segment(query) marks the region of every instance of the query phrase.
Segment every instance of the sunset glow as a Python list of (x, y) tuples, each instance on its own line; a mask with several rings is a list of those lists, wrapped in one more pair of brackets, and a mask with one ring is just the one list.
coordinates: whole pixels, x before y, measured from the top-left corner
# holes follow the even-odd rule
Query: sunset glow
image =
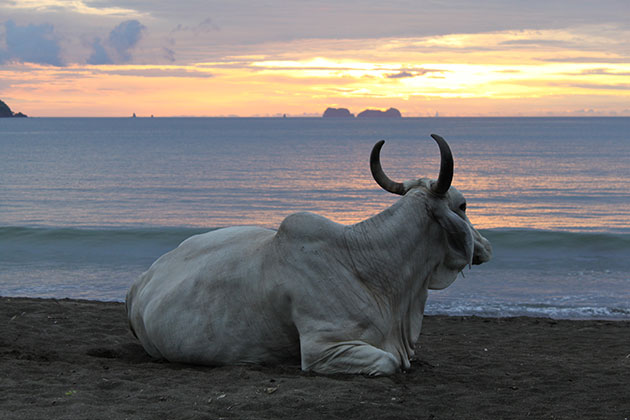
[[(283, 40), (263, 39), (255, 43), (233, 38), (220, 44), (202, 39), (226, 39), (232, 32), (209, 18), (195, 25), (168, 21), (170, 31), (159, 31), (166, 18), (112, 2), (109, 6), (98, 7), (87, 2), (24, 1), (0, 7), (0, 11), (16, 13), (15, 19), (0, 25), (0, 97), (14, 108), (33, 116), (161, 116), (311, 116), (320, 115), (327, 106), (345, 107), (356, 113), (364, 109), (396, 107), (406, 116), (529, 116), (630, 115), (630, 62), (624, 40), (630, 39), (630, 29), (618, 23), (568, 24), (562, 28), (552, 28), (496, 30), (415, 36), (350, 37), (341, 39), (324, 35)], [(64, 50), (61, 24), (29, 23), (27, 11), (47, 17), (63, 6), (63, 17), (80, 15), (105, 27), (130, 18), (112, 30), (90, 35), (87, 27), (77, 27), (78, 39), (69, 41)], [(13, 42), (14, 32), (23, 37), (33, 34), (38, 40), (60, 47), (57, 56), (38, 59), (35, 53), (20, 52)], [(135, 21), (135, 27), (121, 25)]]

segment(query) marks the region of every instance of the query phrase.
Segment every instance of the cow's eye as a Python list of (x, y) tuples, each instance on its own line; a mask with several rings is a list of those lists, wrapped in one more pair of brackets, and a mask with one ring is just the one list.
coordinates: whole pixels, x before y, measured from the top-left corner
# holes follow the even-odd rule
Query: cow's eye
[(466, 211), (466, 203), (464, 203), (460, 205), (459, 209), (464, 212)]

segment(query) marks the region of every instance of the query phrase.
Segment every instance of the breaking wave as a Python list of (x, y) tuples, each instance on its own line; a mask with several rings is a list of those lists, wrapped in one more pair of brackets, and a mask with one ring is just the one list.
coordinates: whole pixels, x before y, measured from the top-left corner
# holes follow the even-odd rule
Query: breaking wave
[(620, 320), (630, 320), (630, 308), (599, 306), (563, 306), (555, 304), (525, 304), (521, 303), (485, 304), (476, 304), (471, 305), (464, 303), (458, 302), (454, 304), (442, 303), (438, 303), (428, 300), (426, 311), (426, 315), (472, 316), (489, 317), (515, 317), (520, 316), (543, 317), (558, 319), (597, 319)]
[[(100, 251), (121, 249), (134, 254), (142, 254), (166, 247), (174, 247), (190, 236), (210, 231), (217, 228), (187, 228), (183, 227), (161, 228), (130, 228), (108, 229), (23, 227), (0, 227), (0, 248), (7, 259), (18, 250), (29, 253), (29, 249), (41, 252), (58, 254), (63, 251), (76, 251), (83, 254), (92, 250)], [(565, 232), (521, 229), (492, 229), (480, 231), (492, 242), (494, 249), (523, 255), (546, 254), (551, 250), (554, 255), (563, 254), (589, 253), (605, 255), (630, 255), (630, 234), (620, 233)]]
[[(568, 319), (630, 319), (628, 300), (630, 285), (630, 233), (565, 232), (515, 229), (493, 229), (481, 231), (492, 243), (494, 251), (493, 261), (466, 272), (466, 278), (459, 280), (439, 294), (431, 294), (427, 304), (427, 314), (468, 315), (499, 317), (512, 316), (537, 316)], [(86, 299), (122, 301), (130, 284), (160, 256), (176, 247), (187, 238), (213, 229), (177, 227), (165, 228), (114, 228), (0, 227), (0, 295)]]

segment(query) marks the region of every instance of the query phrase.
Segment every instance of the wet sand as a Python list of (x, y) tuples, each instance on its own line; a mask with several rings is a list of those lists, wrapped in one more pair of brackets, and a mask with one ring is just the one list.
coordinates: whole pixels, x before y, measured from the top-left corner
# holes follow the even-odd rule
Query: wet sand
[(344, 375), (325, 376), (302, 372), (297, 365), (265, 366), (203, 367), (153, 361), (128, 331), (123, 304), (90, 301), (0, 298), (0, 419), (270, 419), (289, 418), (318, 419), (498, 419), (503, 418), (630, 419), (630, 321), (574, 321), (528, 318), (426, 317), (422, 334), (416, 349), (417, 358), (408, 372), (378, 378)]

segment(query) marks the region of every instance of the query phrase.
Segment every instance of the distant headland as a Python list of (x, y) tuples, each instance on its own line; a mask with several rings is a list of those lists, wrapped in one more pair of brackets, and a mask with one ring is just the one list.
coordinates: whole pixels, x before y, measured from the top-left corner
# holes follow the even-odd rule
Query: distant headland
[[(377, 110), (367, 109), (361, 112), (357, 116), (357, 118), (401, 118), (402, 116), (399, 110), (394, 108), (390, 108), (385, 111)], [(321, 117), (327, 118), (331, 117), (336, 118), (354, 118), (354, 114), (350, 113), (349, 109), (343, 108), (332, 108), (328, 107), (325, 111)]]
[(399, 110), (394, 108), (390, 108), (385, 111), (375, 110), (368, 109), (363, 111), (357, 115), (357, 118), (401, 118), (402, 116)]
[(354, 116), (348, 109), (344, 108), (334, 108), (328, 107), (325, 111), (322, 116), (323, 117), (345, 118), (353, 118)]
[(11, 118), (15, 117), (20, 118), (24, 118), (28, 116), (20, 112), (16, 113), (14, 113), (6, 103), (1, 100), (0, 101), (0, 118)]

